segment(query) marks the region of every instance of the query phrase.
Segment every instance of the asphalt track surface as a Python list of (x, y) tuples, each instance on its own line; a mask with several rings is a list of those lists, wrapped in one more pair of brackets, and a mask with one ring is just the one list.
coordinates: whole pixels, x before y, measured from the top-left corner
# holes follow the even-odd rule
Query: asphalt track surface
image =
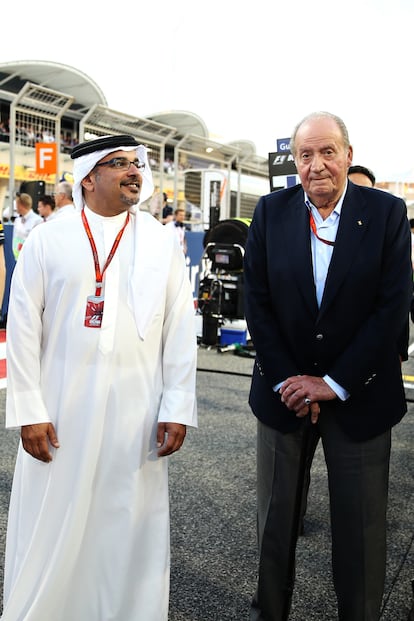
[[(171, 548), (172, 557), (170, 610), (169, 621), (247, 621), (250, 601), (255, 588), (257, 563), (255, 523), (255, 443), (256, 425), (247, 402), (253, 359), (235, 355), (231, 352), (219, 353), (214, 349), (200, 348), (198, 362), (198, 389), (199, 429), (188, 429), (186, 441), (181, 451), (170, 458)], [(414, 451), (414, 386), (406, 390), (409, 410), (402, 422), (394, 428), (390, 478), (388, 521), (388, 555), (386, 587), (381, 621), (406, 621), (412, 601), (411, 581), (414, 576)], [(298, 540), (296, 578), (290, 621), (332, 621), (337, 620), (335, 598), (331, 581), (328, 497), (326, 474), (322, 451), (318, 446), (312, 470), (312, 480), (304, 536)], [(3, 578), (4, 544), (8, 502), (18, 436), (17, 432), (3, 430), (5, 390), (0, 390), (0, 582)], [(414, 380), (414, 359), (410, 358), (402, 370)]]

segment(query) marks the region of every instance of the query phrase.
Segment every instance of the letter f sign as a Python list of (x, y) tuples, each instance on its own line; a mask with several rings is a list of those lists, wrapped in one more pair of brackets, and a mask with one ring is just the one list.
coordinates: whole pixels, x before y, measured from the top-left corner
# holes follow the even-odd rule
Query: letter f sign
[(57, 147), (56, 143), (36, 143), (36, 174), (56, 174), (57, 170)]

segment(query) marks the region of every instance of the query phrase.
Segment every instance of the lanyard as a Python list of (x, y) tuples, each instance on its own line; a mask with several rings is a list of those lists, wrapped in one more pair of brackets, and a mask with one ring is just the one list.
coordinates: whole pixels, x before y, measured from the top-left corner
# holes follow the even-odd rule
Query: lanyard
[(90, 227), (83, 209), (81, 213), (83, 224), (91, 246), (95, 266), (96, 286), (95, 296), (100, 296), (101, 292), (104, 273), (109, 265), (119, 245), (122, 236), (129, 221), (129, 212), (128, 212), (123, 226), (117, 235), (101, 272), (99, 264), (99, 260), (97, 251)]
[(319, 241), (320, 241), (330, 246), (334, 246), (335, 242), (320, 237), (317, 232), (316, 225), (311, 209), (308, 206), (309, 216), (310, 226), (312, 231)]

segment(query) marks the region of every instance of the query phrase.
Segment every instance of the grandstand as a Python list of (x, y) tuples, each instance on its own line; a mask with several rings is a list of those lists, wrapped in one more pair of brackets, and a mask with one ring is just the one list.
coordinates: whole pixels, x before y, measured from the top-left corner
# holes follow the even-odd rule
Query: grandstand
[[(24, 183), (35, 192), (38, 185), (47, 193), (52, 192), (56, 182), (62, 179), (71, 180), (72, 164), (70, 157), (71, 148), (79, 142), (108, 134), (127, 133), (135, 136), (137, 140), (147, 146), (156, 190), (167, 194), (172, 205), (186, 208), (191, 229), (193, 213), (202, 214), (204, 229), (208, 228), (209, 204), (194, 204), (194, 192), (190, 202), (185, 191), (191, 184), (184, 182), (188, 171), (200, 171), (200, 185), (203, 171), (217, 170), (223, 172), (220, 196), (221, 218), (249, 216), (259, 196), (268, 191), (268, 159), (257, 156), (253, 143), (243, 140), (227, 144), (211, 140), (205, 122), (194, 113), (179, 111), (162, 112), (146, 117), (134, 116), (109, 108), (104, 94), (94, 81), (76, 68), (47, 61), (18, 61), (0, 64), (0, 213), (6, 207), (10, 208), (14, 197)], [(50, 158), (53, 162), (53, 169), (38, 166), (38, 145), (50, 145)], [(199, 201), (208, 201), (208, 192), (199, 192)], [(248, 185), (249, 191), (242, 191)]]

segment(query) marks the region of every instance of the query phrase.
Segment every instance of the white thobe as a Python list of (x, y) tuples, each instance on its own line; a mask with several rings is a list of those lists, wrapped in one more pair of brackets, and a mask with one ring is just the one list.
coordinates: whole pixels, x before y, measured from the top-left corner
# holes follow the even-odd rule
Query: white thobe
[[(18, 260), (12, 280), (7, 329), (8, 379), (6, 425), (12, 427), (52, 420), (60, 442), (50, 463), (39, 462), (19, 447), (11, 497), (7, 538), (3, 621), (167, 621), (169, 578), (169, 512), (167, 458), (157, 457), (156, 438), (157, 422), (175, 422), (196, 426), (195, 382), (196, 356), (192, 292), (182, 252), (162, 225), (147, 213), (133, 214), (105, 276), (105, 303), (102, 329), (84, 327), (86, 298), (95, 293), (95, 272), (91, 249), (79, 214), (71, 218), (56, 219), (31, 233)], [(85, 209), (102, 266), (126, 215), (102, 218)]]

